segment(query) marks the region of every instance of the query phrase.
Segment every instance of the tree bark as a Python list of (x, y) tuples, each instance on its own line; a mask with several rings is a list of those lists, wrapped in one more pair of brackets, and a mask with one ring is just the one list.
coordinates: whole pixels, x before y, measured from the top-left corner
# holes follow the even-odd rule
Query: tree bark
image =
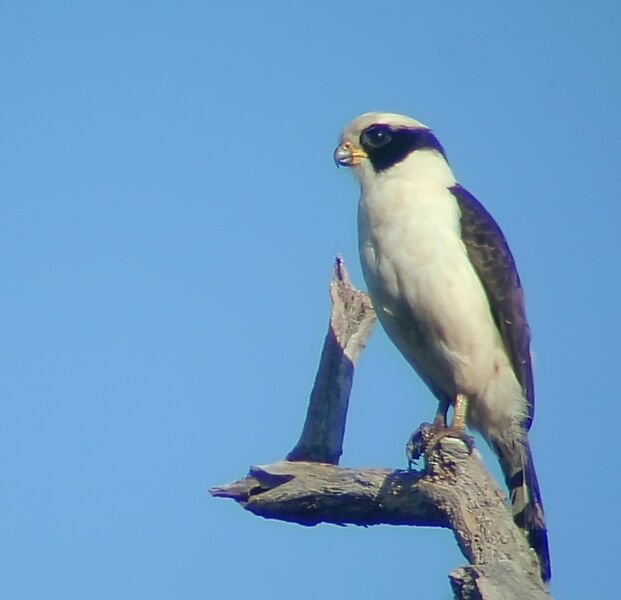
[(341, 455), (349, 398), (353, 381), (354, 367), (371, 333), (376, 317), (368, 295), (352, 286), (343, 259), (339, 255), (335, 262), (330, 291), (333, 306), (328, 330), (323, 348), (319, 367), (311, 394), (306, 418), (300, 440), (287, 456), (289, 461), (309, 461), (337, 464)]
[(457, 569), (448, 576), (456, 599), (463, 600), (549, 600), (550, 596), (540, 577), (536, 554), (528, 546), (526, 538), (513, 522), (504, 494), (485, 467), (478, 452), (462, 439), (451, 437), (436, 438), (430, 425), (422, 424), (417, 440), (424, 455), (424, 469), (419, 471), (378, 468), (351, 469), (336, 466), (341, 453), (349, 395), (353, 378), (354, 364), (362, 351), (371, 332), (375, 317), (368, 295), (352, 287), (342, 259), (337, 258), (331, 288), (333, 307), (330, 323), (301, 438), (285, 460), (265, 466), (253, 466), (246, 477), (234, 482), (212, 488), (209, 492), (214, 496), (234, 499), (244, 508), (259, 516), (293, 522), (308, 526), (323, 522), (338, 524), (374, 525), (381, 524), (448, 527), (453, 530), (458, 546), (470, 564)]

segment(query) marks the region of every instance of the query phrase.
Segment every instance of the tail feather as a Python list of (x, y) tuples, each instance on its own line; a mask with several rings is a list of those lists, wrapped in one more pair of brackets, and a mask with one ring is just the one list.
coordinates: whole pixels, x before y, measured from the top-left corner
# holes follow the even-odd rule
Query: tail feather
[(522, 529), (530, 545), (535, 551), (539, 559), (542, 579), (547, 583), (551, 578), (551, 568), (546, 525), (542, 500), (533, 460), (528, 442), (499, 440), (494, 440), (492, 444), (498, 455), (508, 489), (513, 509), (513, 519), (517, 526)]

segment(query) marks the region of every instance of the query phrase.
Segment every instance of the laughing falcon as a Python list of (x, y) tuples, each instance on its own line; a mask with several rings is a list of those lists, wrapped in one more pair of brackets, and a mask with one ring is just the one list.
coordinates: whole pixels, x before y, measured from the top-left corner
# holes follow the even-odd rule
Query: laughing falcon
[(351, 167), (361, 186), (358, 214), (359, 249), (365, 281), (378, 318), (393, 342), (435, 395), (439, 404), (434, 424), (439, 430), (447, 427), (447, 410), (454, 406), (453, 428), (464, 429), (466, 424), (481, 433), (497, 454), (510, 493), (514, 519), (539, 557), (542, 578), (548, 582), (551, 573), (543, 506), (527, 435), (534, 415), (534, 392), (530, 350), (530, 333), (525, 314), (523, 293), (513, 257), (499, 226), (479, 201), (456, 181), (441, 144), (429, 128), (408, 116), (374, 111), (357, 117), (345, 128), (334, 156), (337, 165)]

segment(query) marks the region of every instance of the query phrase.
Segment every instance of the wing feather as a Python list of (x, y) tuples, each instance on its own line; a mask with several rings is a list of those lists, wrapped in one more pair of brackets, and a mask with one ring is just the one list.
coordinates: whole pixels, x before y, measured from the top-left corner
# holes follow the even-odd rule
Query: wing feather
[(528, 416), (525, 424), (526, 430), (530, 428), (534, 414), (534, 387), (530, 348), (530, 331), (525, 312), (524, 294), (513, 256), (501, 230), (493, 218), (476, 198), (460, 185), (456, 185), (450, 188), (460, 207), (462, 236), (470, 259), (482, 283), (488, 298), (494, 319), (506, 348), (514, 371), (528, 401)]

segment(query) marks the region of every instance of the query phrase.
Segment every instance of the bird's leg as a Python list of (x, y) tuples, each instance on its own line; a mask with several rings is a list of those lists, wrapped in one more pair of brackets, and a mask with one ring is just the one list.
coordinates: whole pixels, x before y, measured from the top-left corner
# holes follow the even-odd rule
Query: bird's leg
[(442, 399), (443, 400), (439, 400), (438, 407), (434, 418), (433, 425), (435, 429), (445, 429), (447, 426), (447, 414), (450, 403), (446, 400)]
[(423, 423), (410, 437), (406, 445), (406, 454), (408, 461), (408, 467), (411, 471), (415, 462), (426, 452), (433, 449), (443, 437), (453, 437), (463, 440), (471, 452), (474, 447), (474, 442), (471, 436), (467, 435), (465, 431), (468, 399), (464, 394), (458, 393), (453, 402), (454, 409), (452, 425), (448, 426), (447, 421), (447, 414), (450, 403), (446, 400), (440, 400), (434, 419), (433, 424)]
[(412, 434), (406, 444), (406, 456), (408, 460), (408, 469), (412, 470), (415, 463), (424, 453), (430, 442), (438, 431), (445, 431), (447, 428), (447, 412), (451, 403), (446, 399), (439, 400), (437, 411), (432, 424), (428, 423), (424, 423), (416, 430)]
[(426, 451), (434, 448), (441, 439), (445, 437), (455, 437), (462, 440), (468, 447), (471, 452), (474, 447), (474, 442), (471, 436), (467, 435), (465, 431), (467, 410), (468, 406), (468, 398), (464, 394), (458, 393), (453, 401), (454, 411), (452, 425), (446, 426), (446, 415), (445, 413), (443, 422), (437, 418), (442, 404), (441, 402), (434, 423), (434, 435), (425, 447)]
[(455, 398), (454, 403), (454, 409), (453, 422), (451, 426), (452, 429), (456, 429), (465, 430), (466, 420), (466, 416), (468, 405), (468, 398), (464, 394), (458, 393)]

